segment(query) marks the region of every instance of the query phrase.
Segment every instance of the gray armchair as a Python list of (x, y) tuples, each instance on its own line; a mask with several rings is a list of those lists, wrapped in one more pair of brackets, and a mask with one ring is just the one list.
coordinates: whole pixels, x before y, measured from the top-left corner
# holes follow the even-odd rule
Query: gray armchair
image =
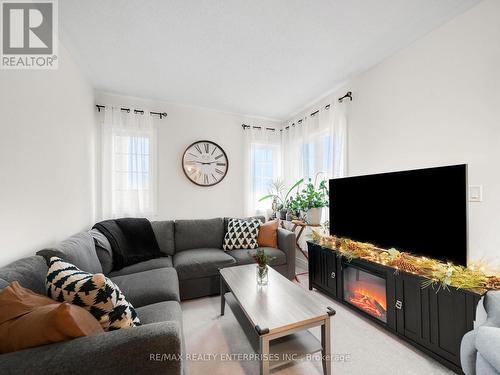
[(486, 294), (478, 305), (476, 317), (476, 328), (464, 335), (461, 345), (461, 362), (463, 371), (467, 375), (489, 375), (500, 374), (500, 291), (491, 291)]

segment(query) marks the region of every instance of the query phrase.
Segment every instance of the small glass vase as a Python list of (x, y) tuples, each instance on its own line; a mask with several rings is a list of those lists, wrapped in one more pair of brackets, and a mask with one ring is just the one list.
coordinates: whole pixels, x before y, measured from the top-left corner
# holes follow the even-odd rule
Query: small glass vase
[(260, 286), (264, 286), (268, 284), (268, 269), (267, 265), (262, 267), (257, 265), (256, 270), (256, 274), (257, 284)]

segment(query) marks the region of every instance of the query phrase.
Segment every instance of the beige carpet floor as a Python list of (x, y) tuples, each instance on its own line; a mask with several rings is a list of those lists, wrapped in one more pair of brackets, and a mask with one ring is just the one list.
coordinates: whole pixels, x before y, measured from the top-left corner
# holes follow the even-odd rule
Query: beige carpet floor
[[(332, 351), (336, 357), (333, 363), (333, 374), (365, 375), (378, 374), (424, 375), (453, 374), (449, 370), (396, 337), (386, 332), (374, 323), (315, 291), (311, 291), (319, 298), (324, 298), (338, 312), (332, 319)], [(249, 355), (254, 352), (228, 306), (224, 316), (220, 317), (220, 297), (207, 297), (183, 302), (182, 305), (187, 354), (190, 358), (187, 362), (187, 374), (224, 375), (259, 374), (258, 362), (251, 360), (237, 361), (234, 355)], [(318, 359), (309, 361), (299, 361), (272, 371), (273, 375), (289, 375), (302, 374), (313, 375), (322, 373), (321, 361)], [(303, 286), (307, 285), (306, 275), (300, 278)], [(310, 330), (319, 338), (319, 328)]]

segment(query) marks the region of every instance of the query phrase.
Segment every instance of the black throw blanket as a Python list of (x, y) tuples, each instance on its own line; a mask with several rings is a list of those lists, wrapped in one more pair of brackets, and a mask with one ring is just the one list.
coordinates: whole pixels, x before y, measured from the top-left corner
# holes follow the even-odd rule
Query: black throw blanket
[(124, 267), (144, 261), (163, 256), (159, 247), (150, 222), (146, 219), (140, 218), (124, 218), (120, 219), (108, 220), (95, 224), (93, 228), (98, 230), (109, 240), (113, 254), (113, 270), (118, 270)]

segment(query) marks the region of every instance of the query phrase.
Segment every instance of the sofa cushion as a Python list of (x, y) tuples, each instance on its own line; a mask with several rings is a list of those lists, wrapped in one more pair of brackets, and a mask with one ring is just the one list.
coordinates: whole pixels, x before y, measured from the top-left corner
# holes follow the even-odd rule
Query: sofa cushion
[(174, 255), (175, 251), (175, 226), (174, 221), (152, 221), (151, 225), (159, 246), (161, 252), (167, 255)]
[(205, 248), (220, 249), (222, 248), (224, 233), (224, 226), (222, 218), (214, 218), (216, 219), (192, 220), (177, 220), (175, 223), (175, 248), (176, 252), (185, 250)]
[[(252, 256), (256, 253), (258, 249), (249, 250), (242, 249), (240, 250), (231, 250), (226, 253), (230, 255), (235, 258), (238, 265), (256, 263)], [(286, 254), (281, 250), (276, 248), (264, 247), (258, 248), (263, 249), (268, 256), (275, 258), (269, 261), (269, 265), (273, 266), (287, 264)]]
[(108, 240), (99, 230), (95, 229), (91, 229), (89, 232), (92, 237), (93, 237), (97, 256), (101, 264), (102, 269), (104, 274), (108, 274), (112, 271), (113, 267), (113, 255), (112, 251), (111, 246)]
[(174, 255), (174, 266), (177, 271), (180, 280), (200, 278), (210, 276), (217, 275), (219, 269), (230, 266), (236, 263), (235, 259), (222, 250), (211, 248), (202, 248), (183, 251)]
[(251, 220), (229, 219), (228, 230), (224, 235), (223, 250), (248, 249), (254, 249), (258, 247), (257, 237), (259, 232), (260, 222), (259, 220)]
[(179, 302), (175, 301), (163, 301), (165, 302), (160, 302), (141, 307), (137, 309), (138, 316), (143, 324), (147, 324), (168, 321), (176, 321), (182, 324), (182, 313), (181, 308)]
[(20, 259), (0, 269), (0, 278), (9, 283), (14, 281), (18, 281), (20, 285), (37, 293), (45, 295), (46, 293), (45, 280), (48, 268), (47, 264), (43, 257), (39, 256), (32, 256)]
[(490, 375), (498, 375), (499, 373), (495, 367), (491, 364), (483, 357), (481, 353), (477, 352), (476, 367), (472, 370), (474, 371), (466, 374)]
[(155, 269), (173, 267), (172, 258), (173, 257), (168, 256), (164, 257), (158, 258), (142, 262), (129, 266), (125, 267), (120, 270), (111, 272), (109, 275), (111, 277), (127, 275), (131, 274)]
[(117, 276), (111, 278), (114, 283), (116, 283), (134, 306), (139, 307), (160, 302), (169, 301), (179, 301), (179, 284), (176, 270), (173, 268), (160, 268), (127, 275)]
[(259, 231), (257, 239), (258, 245), (260, 247), (265, 247), (278, 248), (278, 236), (277, 231), (278, 233), (279, 220), (275, 219), (267, 222), (260, 225)]
[(95, 249), (94, 240), (92, 236), (89, 232), (82, 232), (77, 234), (76, 234), (54, 246), (37, 252), (36, 254), (42, 256), (48, 260), (52, 257), (58, 257), (84, 271), (91, 273), (102, 273), (103, 270)]
[(80, 270), (75, 266), (56, 257), (51, 258), (46, 280), (47, 288), (47, 295), (58, 302), (66, 302), (83, 307), (93, 315), (99, 322), (105, 331), (109, 331), (141, 325), (134, 308), (126, 298), (117, 285), (101, 273), (93, 274)]
[[(266, 219), (265, 220), (265, 216), (257, 215), (259, 216), (252, 216), (244, 218), (240, 218), (240, 220), (244, 220), (248, 221), (253, 220), (257, 220), (261, 222), (261, 223), (265, 223)], [(226, 217), (223, 219), (224, 223), (224, 234), (227, 233), (229, 221), (232, 218), (228, 217)]]
[(0, 353), (5, 353), (57, 342), (65, 341), (75, 338), (104, 332), (97, 320), (86, 310), (78, 306), (67, 303), (58, 303), (48, 297), (33, 292), (20, 286), (18, 282), (14, 282), (0, 292)]

